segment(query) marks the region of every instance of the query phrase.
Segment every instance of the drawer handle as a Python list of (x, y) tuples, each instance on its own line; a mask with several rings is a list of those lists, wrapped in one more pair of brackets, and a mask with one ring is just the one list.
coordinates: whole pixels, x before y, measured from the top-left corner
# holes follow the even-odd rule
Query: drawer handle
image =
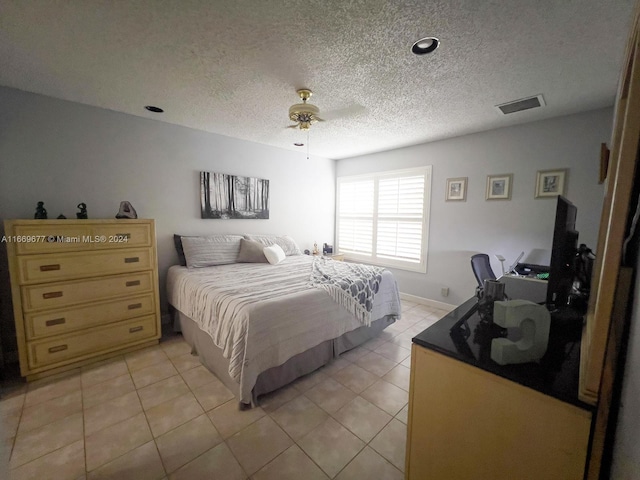
[(47, 327), (52, 326), (63, 324), (66, 322), (66, 319), (63, 317), (59, 318), (58, 318), (46, 321), (46, 323), (45, 323)]
[(126, 283), (126, 287), (137, 286), (141, 284), (140, 280), (136, 280), (134, 281), (127, 281)]
[(135, 263), (139, 262), (139, 257), (125, 257), (124, 262), (127, 263)]
[(53, 271), (60, 270), (60, 264), (54, 264), (50, 265), (42, 265), (38, 268), (40, 268), (40, 271)]
[(61, 291), (58, 291), (54, 292), (49, 292), (45, 293), (42, 295), (44, 299), (48, 299), (61, 297), (63, 296), (63, 292)]
[(144, 330), (143, 329), (143, 326), (137, 326), (129, 329), (129, 332), (132, 333), (133, 333)]
[(137, 304), (132, 304), (128, 305), (128, 309), (130, 310), (142, 308), (142, 303), (135, 303)]
[(124, 238), (129, 239), (131, 238), (131, 234), (129, 233), (118, 233), (114, 235), (117, 238)]
[(54, 353), (63, 351), (68, 349), (68, 345), (64, 344), (65, 345), (54, 346), (56, 347), (51, 347), (48, 349), (49, 353)]

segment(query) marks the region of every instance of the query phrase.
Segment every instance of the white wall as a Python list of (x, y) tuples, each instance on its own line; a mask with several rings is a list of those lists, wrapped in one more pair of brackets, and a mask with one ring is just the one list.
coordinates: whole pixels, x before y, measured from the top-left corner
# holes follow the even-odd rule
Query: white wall
[[(490, 131), (338, 161), (337, 175), (342, 176), (428, 165), (433, 165), (430, 229), (427, 274), (422, 274), (394, 269), (402, 292), (458, 305), (472, 295), (476, 284), (470, 266), (470, 256), (479, 252), (491, 254), (495, 273), (500, 274), (500, 264), (492, 255), (501, 254), (512, 262), (523, 249), (530, 263), (549, 262), (556, 200), (548, 198), (534, 199), (536, 175), (537, 170), (569, 168), (565, 194), (578, 208), (577, 228), (580, 233), (580, 241), (595, 249), (604, 189), (598, 182), (600, 144), (610, 140), (613, 111), (608, 108), (590, 112)], [(485, 201), (486, 175), (514, 173), (511, 201)], [(446, 179), (452, 177), (469, 177), (467, 202), (445, 202)], [(441, 297), (441, 287), (450, 287), (450, 297)]]
[[(331, 242), (334, 234), (335, 161), (322, 158), (306, 159), (306, 151), (294, 152), (56, 99), (0, 87), (0, 219), (33, 218), (36, 202), (42, 200), (51, 219), (62, 213), (73, 219), (79, 202), (86, 202), (90, 218), (114, 218), (121, 200), (130, 200), (141, 218), (156, 219), (161, 293), (168, 266), (177, 263), (172, 234), (241, 233), (287, 233), (297, 240), (302, 249), (312, 248), (313, 243)], [(270, 179), (270, 220), (204, 220), (200, 218), (199, 191), (199, 172), (204, 170)], [(6, 249), (0, 245), (0, 284), (5, 301), (1, 302), (5, 318), (12, 316), (8, 311), (8, 275), (6, 271)]]

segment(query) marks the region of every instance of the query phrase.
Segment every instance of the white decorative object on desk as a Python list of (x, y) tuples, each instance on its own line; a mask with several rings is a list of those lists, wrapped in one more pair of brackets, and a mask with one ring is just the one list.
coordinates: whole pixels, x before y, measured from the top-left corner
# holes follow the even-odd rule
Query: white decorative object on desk
[(540, 360), (546, 353), (551, 321), (549, 312), (546, 307), (526, 300), (514, 300), (510, 301), (495, 301), (494, 306), (493, 320), (495, 324), (507, 329), (516, 328), (521, 330), (522, 338), (515, 342), (505, 338), (497, 338), (492, 340), (491, 349), (491, 358), (497, 363), (501, 365), (532, 362)]

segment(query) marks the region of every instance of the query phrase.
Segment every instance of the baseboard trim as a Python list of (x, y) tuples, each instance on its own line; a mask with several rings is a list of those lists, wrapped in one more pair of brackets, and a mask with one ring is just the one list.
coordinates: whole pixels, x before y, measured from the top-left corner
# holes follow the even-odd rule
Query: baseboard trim
[(454, 310), (458, 306), (438, 301), (405, 293), (400, 292), (400, 296), (401, 300), (405, 300), (424, 305), (430, 306), (435, 308), (442, 309), (450, 311)]

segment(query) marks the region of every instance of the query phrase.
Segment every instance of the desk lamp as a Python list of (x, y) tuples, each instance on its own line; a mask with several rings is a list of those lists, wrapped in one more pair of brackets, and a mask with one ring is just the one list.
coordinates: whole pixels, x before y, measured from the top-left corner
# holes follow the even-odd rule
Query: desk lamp
[(499, 260), (501, 264), (502, 276), (504, 276), (505, 275), (504, 262), (506, 260), (504, 256), (497, 254), (494, 256)]

